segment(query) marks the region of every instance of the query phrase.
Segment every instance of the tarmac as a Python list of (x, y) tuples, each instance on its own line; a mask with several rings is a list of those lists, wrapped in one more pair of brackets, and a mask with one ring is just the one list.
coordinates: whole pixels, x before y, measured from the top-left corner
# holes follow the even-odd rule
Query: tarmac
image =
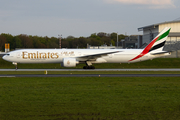
[[(31, 74), (27, 75), (23, 74), (18, 74), (16, 75), (0, 75), (0, 77), (180, 77), (180, 74), (37, 74), (39, 75), (35, 74)], [(86, 70), (82, 69), (16, 69), (18, 70), (14, 69), (0, 69), (0, 71), (180, 71), (180, 69), (84, 69)]]
[(0, 71), (47, 71), (45, 70), (50, 71), (180, 71), (180, 69), (171, 69), (165, 68), (167, 69), (16, 69), (18, 70), (14, 69), (0, 69)]

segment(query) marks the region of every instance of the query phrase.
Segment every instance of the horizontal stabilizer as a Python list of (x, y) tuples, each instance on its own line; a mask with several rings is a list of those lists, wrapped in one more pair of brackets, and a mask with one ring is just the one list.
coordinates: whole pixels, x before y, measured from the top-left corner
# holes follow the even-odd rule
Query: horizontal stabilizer
[(162, 51), (154, 53), (149, 53), (152, 55), (156, 55), (168, 53), (172, 53), (169, 51)]

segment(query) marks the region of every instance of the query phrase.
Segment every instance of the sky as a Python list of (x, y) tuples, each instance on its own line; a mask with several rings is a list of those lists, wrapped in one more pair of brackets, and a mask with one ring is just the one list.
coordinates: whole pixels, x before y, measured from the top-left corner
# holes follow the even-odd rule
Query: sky
[(81, 37), (87, 37), (94, 33), (104, 32), (107, 33), (111, 33), (115, 32), (119, 34), (134, 35), (139, 34), (143, 34), (142, 32), (138, 32), (138, 28), (158, 23), (180, 19), (180, 13), (179, 15), (180, 7), (180, 0), (0, 0), (0, 33), (7, 33), (13, 35), (13, 36), (22, 34), (53, 37), (57, 37), (61, 34), (64, 39), (68, 36)]

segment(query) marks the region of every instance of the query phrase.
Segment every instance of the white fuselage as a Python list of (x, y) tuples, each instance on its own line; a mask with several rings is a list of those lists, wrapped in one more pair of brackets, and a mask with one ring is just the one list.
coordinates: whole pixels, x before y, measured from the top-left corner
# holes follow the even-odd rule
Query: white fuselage
[(117, 51), (118, 52), (110, 54), (104, 55), (103, 55), (93, 60), (88, 60), (92, 63), (124, 63), (137, 62), (155, 58), (163, 56), (165, 56), (164, 54), (162, 55), (152, 55), (149, 53), (143, 56), (142, 57), (132, 61), (129, 61), (138, 55), (144, 50), (142, 49), (20, 49), (22, 50), (17, 50), (9, 52), (9, 53), (2, 58), (10, 62), (19, 63), (62, 63), (64, 58), (75, 58), (80, 62), (84, 62), (87, 60), (80, 59), (81, 57), (86, 56), (91, 56), (95, 54), (99, 54), (109, 52), (113, 52)]

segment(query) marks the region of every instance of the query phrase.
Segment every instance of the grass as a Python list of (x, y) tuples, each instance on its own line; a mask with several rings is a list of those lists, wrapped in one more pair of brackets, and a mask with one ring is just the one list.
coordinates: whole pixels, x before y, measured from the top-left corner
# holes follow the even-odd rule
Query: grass
[(147, 78), (131, 77), (122, 78), (115, 77), (111, 78), (88, 77), (76, 78), (77, 77), (69, 78), (63, 78), (61, 77), (59, 78), (1, 78), (0, 83), (0, 120), (12, 120), (16, 119), (21, 120), (27, 119), (25, 120), (47, 120), (51, 119), (56, 120), (83, 120), (87, 119), (102, 120), (107, 120), (111, 119), (116, 120), (150, 120), (154, 119), (163, 120), (171, 120), (180, 119), (180, 93), (179, 95), (180, 88), (180, 84), (179, 77), (145, 77)]
[[(127, 68), (180, 68), (180, 58), (156, 58), (158, 59), (151, 60), (135, 63), (128, 64), (128, 63), (121, 64), (117, 63), (113, 63), (109, 64), (110, 63), (98, 64), (94, 64), (94, 65), (97, 69), (110, 68), (122, 68), (120, 69)], [(60, 64), (18, 64), (18, 68), (23, 69), (27, 68), (30, 69), (39, 69), (37, 68), (46, 69), (66, 69), (62, 67), (61, 68)], [(12, 63), (5, 61), (1, 58), (0, 59), (0, 69), (14, 69), (15, 67)], [(80, 64), (75, 67), (77, 69), (82, 69), (85, 64)], [(69, 69), (68, 67), (67, 69)], [(74, 69), (73, 67), (72, 69)]]

